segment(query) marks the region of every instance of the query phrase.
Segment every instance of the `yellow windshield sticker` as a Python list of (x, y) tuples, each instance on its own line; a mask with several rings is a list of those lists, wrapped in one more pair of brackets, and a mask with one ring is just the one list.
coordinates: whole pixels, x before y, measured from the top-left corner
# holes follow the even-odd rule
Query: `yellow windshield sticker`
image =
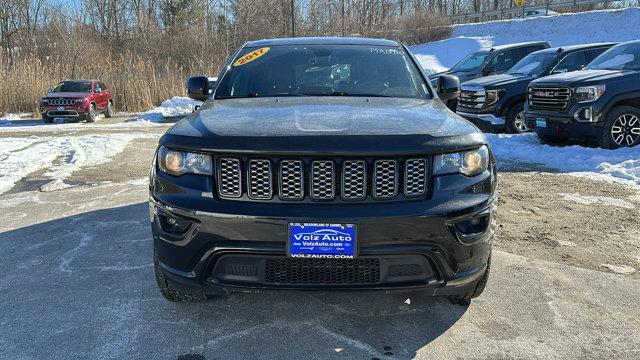
[(263, 47), (245, 55), (236, 60), (233, 64), (233, 66), (240, 66), (250, 62), (262, 56), (267, 53), (270, 49), (269, 47)]

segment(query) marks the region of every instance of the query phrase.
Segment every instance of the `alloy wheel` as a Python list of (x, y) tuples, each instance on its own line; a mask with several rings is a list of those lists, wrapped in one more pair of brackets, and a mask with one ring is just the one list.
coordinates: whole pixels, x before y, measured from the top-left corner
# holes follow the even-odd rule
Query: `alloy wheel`
[(615, 120), (611, 128), (611, 137), (618, 146), (625, 147), (634, 145), (640, 137), (640, 120), (635, 114), (623, 114)]
[(518, 133), (525, 132), (529, 130), (525, 120), (524, 111), (520, 111), (516, 116), (514, 120), (514, 126)]

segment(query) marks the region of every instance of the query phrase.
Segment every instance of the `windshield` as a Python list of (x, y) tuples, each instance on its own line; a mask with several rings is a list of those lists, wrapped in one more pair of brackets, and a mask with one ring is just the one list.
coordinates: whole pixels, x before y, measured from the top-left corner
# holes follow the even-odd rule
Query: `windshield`
[(52, 92), (91, 92), (91, 81), (87, 82), (63, 82), (59, 84), (53, 88)]
[(428, 93), (425, 83), (417, 69), (402, 47), (365, 46), (361, 45), (292, 45), (257, 48), (246, 48), (241, 51), (222, 78), (216, 90), (215, 99), (244, 97), (281, 96), (369, 96), (425, 98)]
[(640, 69), (640, 43), (636, 43), (629, 44), (623, 44), (615, 46), (606, 51), (592, 61), (592, 62), (587, 65), (586, 69), (595, 70), (601, 70), (605, 69), (610, 70), (617, 70), (632, 69), (636, 70)]
[(485, 52), (480, 52), (474, 53), (468, 55), (450, 69), (450, 71), (455, 72), (465, 72), (472, 71), (478, 68), (482, 65), (489, 54)]
[(557, 58), (555, 53), (544, 52), (542, 53), (533, 53), (526, 56), (521, 60), (515, 64), (512, 68), (508, 70), (507, 74), (525, 76), (539, 76), (550, 70)]

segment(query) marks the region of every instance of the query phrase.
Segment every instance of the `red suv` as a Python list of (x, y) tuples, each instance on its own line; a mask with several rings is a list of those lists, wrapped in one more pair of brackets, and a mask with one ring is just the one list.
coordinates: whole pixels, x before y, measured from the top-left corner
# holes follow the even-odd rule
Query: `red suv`
[(100, 80), (66, 80), (49, 90), (49, 94), (41, 99), (40, 108), (43, 122), (50, 123), (57, 118), (69, 119), (75, 121), (79, 121), (83, 119), (89, 122), (94, 122), (98, 113), (104, 113), (105, 117), (110, 118), (113, 112), (113, 103), (111, 90)]

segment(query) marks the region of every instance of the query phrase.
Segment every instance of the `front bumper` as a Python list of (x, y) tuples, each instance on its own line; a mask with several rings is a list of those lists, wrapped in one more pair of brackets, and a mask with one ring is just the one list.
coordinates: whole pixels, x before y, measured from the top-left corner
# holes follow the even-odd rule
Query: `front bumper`
[(40, 113), (45, 116), (52, 118), (76, 118), (85, 116), (88, 112), (88, 106), (80, 105), (82, 106), (40, 106)]
[[(604, 130), (604, 118), (600, 112), (595, 108), (591, 110), (594, 115), (594, 122), (589, 122), (577, 121), (576, 117), (579, 115), (584, 107), (580, 107), (567, 113), (561, 113), (545, 111), (535, 111), (527, 110), (525, 114), (525, 120), (529, 128), (535, 130), (536, 133), (551, 136), (580, 140), (595, 140), (601, 138)], [(537, 126), (537, 120), (544, 120), (547, 126)]]
[[(496, 174), (493, 168), (471, 179), (458, 174), (435, 178), (432, 198), (426, 201), (367, 204), (302, 204), (225, 201), (203, 193), (197, 195), (181, 192), (166, 174), (153, 172), (151, 184), (150, 213), (155, 248), (163, 274), (178, 288), (187, 291), (218, 294), (236, 290), (259, 289), (293, 289), (314, 290), (323, 289), (380, 290), (421, 288), (439, 295), (466, 293), (484, 273), (491, 250), (491, 240), (495, 224), (495, 202)], [(306, 261), (287, 257), (287, 223), (292, 222), (313, 222), (320, 220), (338, 222), (356, 222), (358, 226), (358, 257), (354, 260)], [(486, 225), (480, 231), (464, 233), (458, 225), (475, 218), (482, 218)], [(169, 217), (184, 225), (178, 233), (166, 230)], [(342, 274), (339, 281), (335, 277), (335, 272)], [(334, 269), (334, 273), (326, 273), (327, 269)], [(200, 197), (196, 202), (191, 196)]]

